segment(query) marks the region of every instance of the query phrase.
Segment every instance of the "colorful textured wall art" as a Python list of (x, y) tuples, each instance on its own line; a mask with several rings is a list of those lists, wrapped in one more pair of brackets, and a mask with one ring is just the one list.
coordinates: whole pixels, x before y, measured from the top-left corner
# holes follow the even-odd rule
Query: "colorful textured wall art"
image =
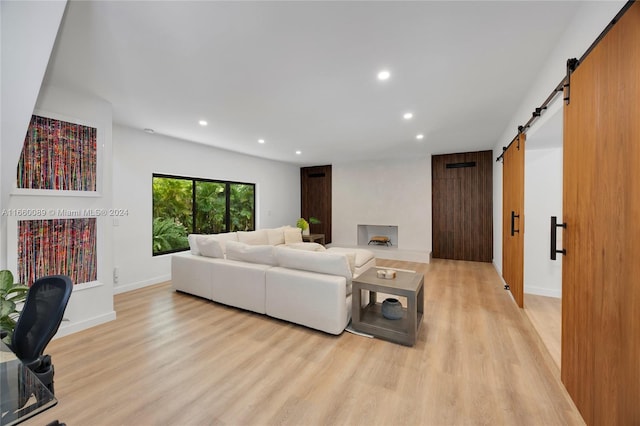
[(35, 280), (43, 276), (61, 274), (68, 275), (74, 284), (86, 283), (97, 280), (97, 251), (96, 218), (72, 218), (70, 219), (31, 220), (18, 221), (18, 278), (20, 283), (31, 286)]
[(33, 115), (26, 135), (17, 170), (17, 188), (59, 190), (90, 191), (96, 191), (97, 161), (97, 129), (91, 127), (50, 118)]

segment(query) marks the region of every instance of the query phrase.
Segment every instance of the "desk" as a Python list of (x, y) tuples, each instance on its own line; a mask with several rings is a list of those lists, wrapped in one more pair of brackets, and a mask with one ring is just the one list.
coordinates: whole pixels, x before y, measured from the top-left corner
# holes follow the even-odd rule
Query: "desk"
[(0, 425), (7, 426), (17, 424), (56, 405), (58, 401), (45, 385), (36, 377), (34, 373), (19, 360), (4, 343), (0, 340)]
[(323, 234), (310, 234), (306, 235), (302, 235), (302, 238), (304, 242), (316, 242), (325, 245), (325, 235)]

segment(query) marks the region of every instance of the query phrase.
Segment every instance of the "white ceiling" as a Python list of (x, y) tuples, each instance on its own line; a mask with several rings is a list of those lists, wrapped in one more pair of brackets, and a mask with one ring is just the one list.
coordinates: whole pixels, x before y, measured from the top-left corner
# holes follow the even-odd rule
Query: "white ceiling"
[[(157, 133), (257, 156), (303, 165), (336, 163), (345, 161), (424, 156), (428, 154), (493, 149), (527, 90), (580, 5), (577, 1), (321, 2), (210, 2), (205, 1), (71, 2), (67, 9), (44, 82), (106, 99), (113, 105), (114, 122), (140, 129), (153, 128)], [(390, 69), (392, 78), (382, 83), (375, 78), (378, 69)], [(401, 119), (406, 110), (415, 113), (412, 121)], [(208, 127), (198, 126), (200, 118), (208, 121)], [(426, 136), (421, 142), (414, 138), (419, 132)]]

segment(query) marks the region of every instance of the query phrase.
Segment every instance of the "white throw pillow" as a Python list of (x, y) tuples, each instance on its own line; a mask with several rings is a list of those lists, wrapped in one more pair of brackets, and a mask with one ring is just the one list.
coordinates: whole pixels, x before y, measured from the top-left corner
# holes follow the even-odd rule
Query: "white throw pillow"
[(352, 273), (346, 256), (342, 253), (320, 252), (314, 252), (302, 250), (297, 250), (281, 246), (274, 248), (278, 265), (282, 267), (345, 277), (350, 282), (352, 279)]
[(223, 233), (206, 235), (202, 235), (196, 236), (196, 240), (199, 248), (200, 241), (203, 237), (206, 238), (210, 238), (214, 239), (218, 241), (222, 250), (223, 254), (226, 253), (226, 241), (237, 241), (237, 232), (230, 232), (228, 233)]
[(285, 242), (284, 232), (284, 228), (280, 227), (282, 228), (268, 229), (266, 230), (267, 234), (268, 242), (269, 245), (277, 245), (284, 244)]
[(298, 243), (294, 243), (285, 245), (290, 248), (301, 250), (312, 251), (326, 251), (325, 247), (318, 243), (312, 242), (302, 242)]
[(210, 235), (200, 235), (196, 237), (196, 239), (198, 248), (201, 255), (203, 256), (215, 258), (224, 258), (224, 250), (222, 246), (221, 241)]
[(189, 234), (188, 237), (188, 241), (190, 249), (191, 254), (194, 255), (200, 255), (200, 252), (198, 247), (196, 238), (200, 235), (204, 235), (202, 234)]
[(268, 245), (251, 245), (239, 242), (231, 242), (227, 242), (227, 259), (275, 266), (277, 263), (273, 251), (275, 247)]
[(268, 237), (266, 230), (256, 230), (254, 231), (238, 231), (237, 234), (239, 242), (251, 245), (265, 245), (269, 244)]
[(288, 228), (284, 230), (285, 245), (286, 244), (290, 244), (303, 242), (301, 232), (303, 231), (299, 228)]

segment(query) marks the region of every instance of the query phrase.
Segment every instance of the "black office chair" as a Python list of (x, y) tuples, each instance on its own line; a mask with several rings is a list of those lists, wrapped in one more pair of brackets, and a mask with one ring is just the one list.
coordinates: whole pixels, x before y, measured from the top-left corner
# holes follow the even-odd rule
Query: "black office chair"
[(30, 368), (50, 391), (54, 393), (53, 379), (54, 369), (50, 355), (43, 355), (44, 350), (57, 331), (63, 318), (64, 312), (71, 294), (73, 285), (69, 277), (62, 275), (53, 275), (37, 279), (30, 288), (27, 294), (26, 300), (15, 327), (12, 337), (10, 348), (22, 362)]

